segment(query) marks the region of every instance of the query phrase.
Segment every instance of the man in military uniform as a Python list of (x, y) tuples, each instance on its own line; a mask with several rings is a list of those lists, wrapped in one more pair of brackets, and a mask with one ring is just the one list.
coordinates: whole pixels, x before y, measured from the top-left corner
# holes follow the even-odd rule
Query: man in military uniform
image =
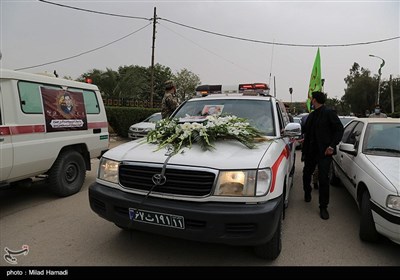
[(165, 92), (164, 96), (162, 100), (161, 114), (163, 119), (168, 118), (174, 111), (178, 106), (179, 105), (176, 94), (176, 88), (174, 82), (171, 80), (169, 80), (165, 82)]

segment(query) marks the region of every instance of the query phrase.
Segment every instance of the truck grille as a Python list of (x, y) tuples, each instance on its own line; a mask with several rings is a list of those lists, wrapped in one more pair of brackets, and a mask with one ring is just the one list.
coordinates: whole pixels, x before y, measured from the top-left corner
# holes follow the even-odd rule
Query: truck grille
[[(215, 174), (211, 172), (183, 169), (179, 169), (167, 168), (165, 173), (166, 181), (164, 185), (156, 186), (152, 192), (192, 196), (205, 196), (210, 194), (215, 180)], [(121, 164), (119, 168), (119, 180), (121, 185), (126, 188), (132, 189), (149, 191), (154, 184), (152, 180), (153, 175), (161, 173), (162, 167), (141, 166), (126, 164)]]

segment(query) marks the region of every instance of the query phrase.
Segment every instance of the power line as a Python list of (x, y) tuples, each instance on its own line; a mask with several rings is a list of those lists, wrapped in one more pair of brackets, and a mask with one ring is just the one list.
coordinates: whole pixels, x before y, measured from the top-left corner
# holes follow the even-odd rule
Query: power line
[(55, 3), (48, 1), (43, 0), (39, 0), (37, 1), (42, 2), (48, 4), (59, 6), (64, 8), (68, 8), (86, 12), (100, 14), (110, 16), (120, 17), (136, 19), (149, 20), (147, 21), (153, 20), (148, 18), (142, 17), (132, 16), (116, 14), (103, 12), (86, 9), (71, 6)]
[(244, 67), (237, 64), (232, 61), (227, 59), (216, 53), (200, 45), (194, 41), (190, 39), (167, 27), (163, 25), (159, 25), (159, 26), (168, 30), (171, 32), (172, 32), (184, 39), (192, 43), (198, 47), (204, 50), (221, 59), (226, 61), (231, 64), (237, 67), (245, 70), (250, 73), (259, 75), (259, 73), (254, 72)]
[(150, 25), (152, 24), (150, 23), (147, 24), (139, 29), (132, 32), (122, 37), (104, 45), (75, 55), (65, 58), (37, 65), (26, 67), (15, 69), (16, 71), (20, 70), (24, 70), (38, 67), (56, 63), (59, 62), (75, 58), (88, 53), (101, 49), (119, 41), (120, 41), (140, 31)]
[[(181, 23), (164, 18), (157, 17), (156, 19), (161, 20), (177, 25), (194, 30), (218, 36), (233, 39), (250, 42), (257, 43), (273, 45), (293, 47), (322, 47), (320, 48), (329, 47), (346, 47), (364, 45), (380, 43), (388, 41), (395, 40), (400, 38), (400, 36), (371, 41), (363, 42), (352, 43), (338, 44), (303, 44), (289, 43), (285, 43), (266, 41), (259, 40), (246, 38), (225, 34), (220, 33), (199, 28), (191, 26)], [(105, 15), (119, 17), (138, 19), (147, 20), (151, 21), (154, 19), (150, 18), (132, 16), (102, 12), (86, 9), (55, 3), (49, 1), (41, 0), (37, 0), (44, 3), (77, 10), (87, 12)]]
[(288, 43), (284, 43), (265, 41), (258, 40), (245, 38), (224, 34), (211, 31), (195, 27), (180, 23), (167, 19), (162, 18), (158, 18), (158, 19), (187, 28), (223, 37), (245, 41), (256, 43), (285, 46), (294, 47), (345, 47), (361, 45), (373, 44), (398, 39), (400, 38), (400, 36), (384, 39), (372, 41), (364, 42), (353, 43), (343, 44), (325, 44), (321, 45), (317, 44), (300, 44)]

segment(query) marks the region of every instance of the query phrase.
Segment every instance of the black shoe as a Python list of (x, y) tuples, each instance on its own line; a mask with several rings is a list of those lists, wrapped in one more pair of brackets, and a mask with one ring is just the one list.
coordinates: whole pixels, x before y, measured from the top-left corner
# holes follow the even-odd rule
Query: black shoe
[(329, 214), (326, 208), (320, 208), (320, 217), (325, 220), (329, 219)]
[(311, 193), (306, 193), (305, 192), (304, 197), (305, 202), (310, 202), (311, 200)]
[(314, 189), (319, 189), (319, 187), (318, 183), (314, 183), (314, 185), (313, 183)]

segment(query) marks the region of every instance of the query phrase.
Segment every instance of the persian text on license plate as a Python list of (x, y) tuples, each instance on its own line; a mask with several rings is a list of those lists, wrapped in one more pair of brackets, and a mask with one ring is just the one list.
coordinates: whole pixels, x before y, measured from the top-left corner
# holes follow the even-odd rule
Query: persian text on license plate
[(164, 226), (181, 229), (184, 229), (184, 217), (182, 216), (173, 215), (164, 213), (155, 212), (144, 210), (139, 209), (129, 208), (129, 216), (131, 220), (139, 222), (154, 224)]

